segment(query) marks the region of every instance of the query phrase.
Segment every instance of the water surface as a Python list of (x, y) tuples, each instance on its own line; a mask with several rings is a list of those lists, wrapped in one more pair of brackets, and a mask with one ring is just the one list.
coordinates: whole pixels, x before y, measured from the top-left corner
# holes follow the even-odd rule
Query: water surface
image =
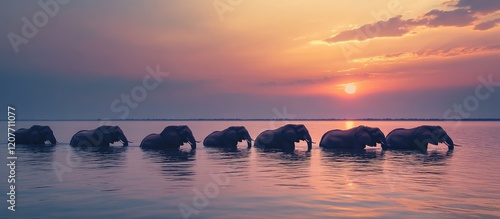
[[(68, 143), (73, 134), (82, 129), (92, 129), (99, 126), (99, 122), (17, 122), (17, 128), (29, 127), (34, 124), (51, 125), (60, 144), (56, 146), (37, 147), (17, 146), (17, 208), (15, 213), (6, 210), (7, 204), (0, 210), (0, 218), (183, 218), (182, 210), (192, 213), (189, 218), (329, 218), (333, 217), (430, 218), (500, 217), (500, 175), (497, 169), (499, 162), (500, 122), (442, 122), (318, 121), (290, 122), (306, 124), (314, 141), (313, 150), (309, 153), (305, 152), (307, 147), (305, 142), (298, 143), (295, 153), (265, 152), (254, 148), (246, 149), (245, 142), (239, 144), (239, 151), (224, 151), (200, 146), (194, 153), (187, 144), (177, 152), (145, 150), (138, 147), (142, 138), (151, 133), (159, 133), (166, 125), (187, 124), (199, 142), (212, 131), (223, 129), (231, 125), (245, 125), (254, 139), (263, 130), (276, 128), (286, 123), (281, 121), (178, 121), (174, 122), (146, 121), (112, 122), (121, 127), (132, 143), (126, 148), (118, 144), (106, 149), (88, 148), (72, 148)], [(441, 125), (459, 146), (450, 154), (445, 145), (430, 146), (427, 154), (408, 152), (382, 152), (380, 146), (369, 148), (363, 153), (341, 153), (321, 150), (318, 146), (321, 136), (328, 130), (362, 125), (379, 127), (386, 134), (395, 128), (403, 127), (408, 128), (424, 124)], [(0, 170), (2, 193), (7, 193), (7, 169), (4, 165)], [(1, 156), (5, 163), (7, 154), (5, 139), (1, 139)]]

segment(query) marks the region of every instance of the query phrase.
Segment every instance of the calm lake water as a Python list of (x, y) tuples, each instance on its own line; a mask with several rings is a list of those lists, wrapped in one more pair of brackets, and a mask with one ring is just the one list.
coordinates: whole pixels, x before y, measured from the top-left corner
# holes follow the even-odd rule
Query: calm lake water
[[(73, 148), (69, 144), (70, 138), (76, 131), (98, 127), (99, 122), (18, 122), (16, 128), (29, 127), (34, 124), (51, 125), (60, 144), (56, 146), (37, 147), (17, 146), (17, 200), (15, 213), (8, 211), (5, 200), (0, 211), (0, 218), (181, 218), (191, 212), (190, 218), (329, 218), (333, 217), (418, 218), (451, 218), (478, 217), (483, 218), (500, 217), (500, 153), (500, 122), (440, 122), (320, 121), (288, 122), (306, 124), (315, 143), (310, 153), (305, 152), (307, 147), (305, 142), (299, 142), (294, 155), (278, 152), (264, 152), (254, 148), (247, 150), (244, 142), (240, 143), (238, 152), (226, 152), (199, 145), (196, 152), (191, 152), (189, 145), (184, 145), (178, 153), (142, 149), (138, 147), (143, 137), (151, 133), (159, 133), (167, 125), (187, 124), (191, 129), (197, 140), (201, 141), (214, 130), (220, 130), (232, 125), (244, 125), (254, 139), (263, 130), (276, 128), (287, 123), (280, 121), (216, 121), (152, 122), (148, 121), (112, 122), (120, 126), (132, 143), (127, 148), (117, 144), (105, 150)], [(459, 146), (453, 153), (447, 153), (446, 145), (430, 146), (428, 154), (409, 152), (382, 152), (380, 146), (367, 149), (365, 153), (355, 154), (341, 154), (321, 150), (318, 146), (321, 136), (328, 130), (349, 128), (360, 124), (378, 127), (386, 134), (395, 128), (404, 127), (408, 128), (424, 124), (441, 125)], [(2, 198), (7, 199), (7, 168), (4, 164), (0, 169)], [(3, 163), (7, 163), (6, 140), (2, 134), (0, 149)], [(6, 134), (6, 124), (2, 122), (2, 129)]]

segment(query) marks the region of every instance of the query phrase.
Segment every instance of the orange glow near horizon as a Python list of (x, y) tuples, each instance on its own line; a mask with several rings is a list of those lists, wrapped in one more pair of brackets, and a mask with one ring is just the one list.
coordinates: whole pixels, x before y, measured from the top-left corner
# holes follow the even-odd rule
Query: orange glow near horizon
[[(349, 2), (321, 1), (317, 4), (309, 4), (305, 1), (292, 4), (270, 3), (266, 1), (252, 1), (252, 4), (243, 4), (232, 8), (236, 11), (223, 14), (226, 19), (222, 22), (211, 4), (193, 8), (187, 3), (178, 3), (187, 19), (192, 19), (193, 25), (185, 25), (169, 2), (159, 2), (154, 4), (134, 3), (151, 12), (151, 16), (142, 17), (143, 22), (130, 21), (125, 16), (123, 23), (148, 24), (135, 27), (138, 31), (130, 31), (130, 26), (118, 28), (115, 23), (104, 19), (110, 14), (102, 14), (100, 18), (86, 21), (95, 30), (125, 44), (144, 49), (136, 54), (149, 54), (139, 56), (121, 53), (122, 48), (116, 48), (118, 56), (106, 51), (96, 52), (94, 47), (84, 46), (74, 49), (84, 51), (90, 56), (97, 53), (113, 58), (113, 64), (100, 66), (99, 70), (90, 69), (96, 65), (83, 64), (68, 66), (65, 71), (105, 72), (109, 74), (139, 78), (143, 76), (134, 69), (142, 68), (142, 63), (156, 62), (177, 71), (169, 77), (182, 81), (198, 80), (207, 82), (209, 92), (226, 92), (251, 94), (281, 92), (287, 95), (328, 95), (358, 97), (377, 92), (398, 92), (402, 90), (420, 90), (443, 87), (442, 81), (453, 75), (454, 79), (447, 81), (447, 86), (474, 86), (476, 74), (469, 78), (470, 73), (483, 71), (472, 66), (468, 69), (455, 64), (474, 59), (488, 60), (491, 56), (500, 54), (497, 37), (500, 27), (481, 31), (474, 30), (473, 24), (466, 26), (444, 26), (440, 27), (408, 24), (412, 30), (407, 33), (383, 33), (367, 40), (357, 41), (355, 36), (350, 38), (349, 31), (356, 31), (356, 27), (385, 21), (366, 12), (374, 10), (379, 14), (390, 14), (393, 18), (403, 13), (389, 13), (387, 2), (365, 1), (361, 5)], [(409, 3), (400, 4), (410, 8), (401, 22), (410, 19), (416, 19), (432, 10), (452, 10), (429, 2)], [(269, 85), (253, 89), (243, 86), (237, 86), (238, 82)], [(175, 20), (172, 28), (162, 30), (163, 23), (153, 21)], [(261, 10), (262, 8), (281, 7), (278, 17), (275, 10)], [(444, 36), (452, 35), (457, 39), (452, 43)], [(197, 53), (187, 52), (186, 48), (195, 49)], [(384, 31), (399, 29), (391, 26)]]
[(355, 126), (355, 122), (353, 121), (345, 121), (345, 129), (347, 130), (353, 128)]

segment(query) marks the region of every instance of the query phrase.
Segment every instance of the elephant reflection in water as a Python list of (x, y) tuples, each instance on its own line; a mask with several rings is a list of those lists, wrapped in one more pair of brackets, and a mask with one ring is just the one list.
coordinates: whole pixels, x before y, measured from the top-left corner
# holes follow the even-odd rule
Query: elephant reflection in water
[[(266, 181), (270, 184), (273, 184), (280, 187), (296, 189), (303, 189), (311, 186), (310, 180), (311, 176), (311, 159), (312, 153), (304, 150), (298, 151), (288, 151), (285, 149), (276, 150), (271, 148), (272, 149), (257, 150), (254, 163), (262, 171), (258, 171), (266, 174), (257, 174), (253, 180), (257, 182)], [(236, 168), (240, 165), (235, 164)]]
[(321, 155), (325, 158), (331, 159), (337, 162), (350, 162), (350, 161), (363, 163), (378, 158), (378, 155), (376, 149), (356, 150), (331, 149), (326, 149), (322, 150)]
[(385, 149), (408, 150), (418, 150), (423, 152), (427, 152), (428, 144), (438, 145), (438, 143), (445, 143), (450, 151), (454, 149), (454, 142), (444, 129), (440, 126), (431, 126), (426, 125), (408, 129), (400, 128), (392, 130), (387, 136), (387, 144), (383, 144), (381, 148)]
[(15, 138), (15, 143), (19, 144), (34, 145), (43, 145), (46, 143), (44, 142), (49, 142), (53, 145), (54, 145), (58, 142), (57, 141), (51, 128), (47, 126), (34, 125), (28, 129), (24, 128), (18, 129), (18, 130), (14, 132)]
[[(142, 147), (143, 155), (143, 160), (150, 160), (151, 164), (151, 168), (148, 168), (148, 171), (153, 170), (157, 171), (169, 181), (184, 181), (189, 182), (193, 181), (193, 177), (195, 174), (194, 166), (196, 157), (196, 150), (190, 150), (189, 152), (178, 149), (166, 148), (162, 147), (158, 148), (159, 147), (150, 148), (146, 147)], [(174, 187), (180, 185), (171, 185)]]
[[(92, 165), (96, 165), (100, 168), (106, 168), (119, 167), (125, 165), (126, 153), (129, 147), (72, 147), (66, 153), (69, 157), (70, 161), (76, 164), (80, 164), (80, 163), (92, 166)], [(60, 162), (68, 162), (68, 160), (63, 160)]]
[(300, 124), (288, 124), (286, 125), (274, 130), (268, 130), (264, 131), (258, 135), (256, 139), (254, 144), (256, 148), (277, 149), (281, 149), (294, 152), (295, 148), (295, 142), (302, 140), (306, 141), (308, 146), (308, 150), (306, 151), (311, 151), (312, 147), (312, 139), (307, 129), (304, 125)]
[[(54, 153), (62, 147), (55, 147), (44, 145), (40, 145), (16, 144), (16, 150), (15, 152), (18, 157), (23, 157), (23, 164), (29, 164), (29, 168), (33, 167), (34, 169), (43, 167), (50, 166), (54, 158)], [(32, 170), (26, 170), (26, 172), (30, 172)]]
[[(445, 181), (449, 180), (449, 170), (450, 172), (449, 163), (453, 155), (453, 151), (432, 151), (425, 154), (417, 150), (388, 150), (386, 151), (382, 151), (381, 156), (384, 157), (383, 173), (381, 175), (388, 178), (387, 185), (395, 187), (399, 187), (404, 184), (399, 184), (404, 181), (409, 182), (404, 178), (411, 177), (410, 183), (418, 181), (419, 184), (442, 186), (440, 185), (446, 185)], [(416, 181), (414, 177), (419, 177)]]

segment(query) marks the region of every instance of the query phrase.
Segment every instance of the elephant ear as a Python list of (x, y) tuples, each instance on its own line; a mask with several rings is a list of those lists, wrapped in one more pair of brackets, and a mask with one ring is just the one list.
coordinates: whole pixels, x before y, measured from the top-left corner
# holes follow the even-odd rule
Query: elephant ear
[(446, 131), (440, 126), (434, 126), (432, 132), (435, 138), (433, 138), (439, 142), (445, 142), (448, 137), (448, 135)]
[(51, 135), (52, 132), (49, 126), (42, 126), (42, 129), (40, 131), (41, 136), (43, 141), (47, 140), (49, 135)]
[(239, 135), (238, 134), (236, 130), (232, 129), (229, 129), (225, 131), (223, 135), (225, 137), (235, 141), (240, 141)]
[(366, 145), (373, 146), (375, 142), (372, 138), (369, 132), (366, 127), (359, 127), (356, 131), (354, 135), (358, 142), (364, 145)]
[(371, 136), (373, 136), (373, 140), (375, 141), (375, 145), (377, 143), (385, 144), (386, 142), (386, 137), (384, 133), (378, 128), (373, 128), (371, 131)]
[(419, 140), (418, 141), (425, 143), (429, 143), (435, 145), (439, 144), (438, 143), (435, 138), (436, 138), (432, 128), (428, 126), (422, 126), (418, 128), (415, 133), (415, 138)]
[(299, 138), (297, 133), (293, 127), (289, 126), (284, 126), (281, 132), (281, 136), (290, 141), (295, 142), (299, 141)]
[(114, 143), (115, 142), (116, 130), (117, 126), (104, 126), (103, 129), (101, 129), (103, 141), (104, 144)]
[(177, 132), (176, 128), (172, 126), (169, 126), (165, 128), (160, 134), (163, 139), (169, 143), (173, 144), (177, 144), (181, 145), (182, 144), (181, 139), (178, 132)]
[(111, 144), (121, 140), (120, 139), (119, 137), (122, 132), (119, 126), (100, 126), (95, 132), (95, 134), (100, 135), (102, 136), (97, 136), (96, 140), (97, 139), (102, 139), (102, 144)]
[(238, 133), (239, 133), (240, 140), (241, 139), (247, 139), (247, 140), (251, 139), (251, 137), (247, 129), (243, 126), (241, 126)]
[(113, 142), (117, 142), (124, 139), (121, 138), (125, 138), (123, 132), (119, 126), (114, 126), (113, 133), (112, 131), (113, 137)]
[(40, 128), (38, 125), (37, 128), (30, 129), (29, 134), (30, 132), (30, 143), (38, 143), (42, 138), (42, 134), (40, 130)]

